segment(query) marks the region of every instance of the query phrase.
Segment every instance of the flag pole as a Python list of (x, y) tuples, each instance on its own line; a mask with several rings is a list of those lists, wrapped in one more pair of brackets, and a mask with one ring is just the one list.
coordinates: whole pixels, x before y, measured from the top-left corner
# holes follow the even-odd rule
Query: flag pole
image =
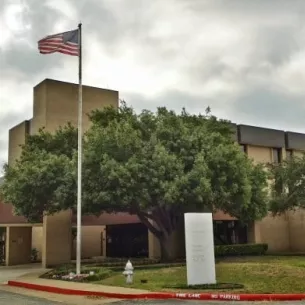
[(82, 211), (81, 212), (82, 205), (82, 25), (83, 24), (79, 23), (78, 28), (78, 35), (79, 57), (78, 55), (79, 61), (79, 72), (78, 70), (79, 77), (79, 81), (78, 104), (78, 156), (77, 177), (77, 229), (76, 252), (76, 274), (79, 275), (81, 274), (81, 219)]

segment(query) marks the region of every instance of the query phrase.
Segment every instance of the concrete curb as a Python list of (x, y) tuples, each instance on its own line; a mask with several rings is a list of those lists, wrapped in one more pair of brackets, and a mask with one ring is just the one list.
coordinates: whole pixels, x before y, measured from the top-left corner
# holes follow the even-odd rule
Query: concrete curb
[(62, 288), (35, 284), (18, 281), (8, 281), (8, 285), (10, 286), (53, 293), (59, 294), (81, 296), (93, 296), (110, 298), (121, 299), (177, 299), (188, 300), (219, 301), (300, 301), (305, 300), (305, 293), (301, 294), (240, 294), (218, 293), (155, 293), (129, 294), (115, 293), (92, 291), (81, 290)]

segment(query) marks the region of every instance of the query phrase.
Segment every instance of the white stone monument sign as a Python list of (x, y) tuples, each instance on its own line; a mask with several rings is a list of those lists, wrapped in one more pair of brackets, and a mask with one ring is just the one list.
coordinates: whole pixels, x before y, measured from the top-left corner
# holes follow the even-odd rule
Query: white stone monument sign
[(211, 284), (215, 284), (216, 282), (215, 262), (214, 251), (213, 224), (212, 213), (184, 213), (185, 225), (185, 242), (186, 252), (187, 274), (187, 284), (190, 285)]

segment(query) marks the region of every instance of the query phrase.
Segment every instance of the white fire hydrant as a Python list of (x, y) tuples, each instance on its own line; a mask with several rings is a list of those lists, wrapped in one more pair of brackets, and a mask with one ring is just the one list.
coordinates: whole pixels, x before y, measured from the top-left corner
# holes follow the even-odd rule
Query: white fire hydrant
[(124, 276), (125, 274), (126, 279), (126, 283), (129, 284), (131, 284), (133, 281), (133, 271), (134, 269), (131, 262), (130, 261), (129, 259), (128, 262), (126, 264), (125, 269), (123, 273)]

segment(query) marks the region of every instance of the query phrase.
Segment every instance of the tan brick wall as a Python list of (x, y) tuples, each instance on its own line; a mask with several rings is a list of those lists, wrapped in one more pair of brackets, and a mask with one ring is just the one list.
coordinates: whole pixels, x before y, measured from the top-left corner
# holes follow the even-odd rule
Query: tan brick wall
[[(40, 128), (44, 127), (49, 131), (55, 131), (60, 126), (66, 125), (69, 122), (75, 125), (77, 124), (78, 98), (78, 85), (47, 79), (33, 88), (33, 117), (31, 121), (25, 121), (10, 129), (9, 134), (9, 164), (12, 164), (20, 156), (21, 150), (20, 144), (21, 145), (25, 143), (25, 136), (28, 130), (32, 134), (36, 133)], [(85, 86), (83, 86), (83, 127), (85, 131), (89, 127), (89, 123), (87, 114), (96, 109), (109, 105), (116, 107), (118, 107), (118, 102), (119, 96), (117, 91), (103, 89)]]
[(261, 234), (260, 223), (256, 221), (257, 222), (253, 221), (248, 227), (248, 243), (261, 243)]
[(43, 231), (42, 254), (42, 264), (44, 268), (51, 266), (60, 264), (69, 263), (71, 259), (72, 232), (71, 227), (71, 211), (64, 211), (51, 216), (44, 216), (43, 225)]
[[(105, 230), (105, 226), (82, 226), (82, 258), (90, 258), (96, 256), (105, 256), (105, 247), (103, 239)], [(41, 260), (42, 256), (43, 230), (43, 226), (37, 226), (33, 227), (32, 234), (32, 248), (36, 248), (38, 251), (38, 259)], [(71, 258), (74, 259), (76, 258), (76, 239), (72, 243), (72, 249)]]
[(31, 262), (31, 255), (32, 233), (32, 227), (7, 227), (6, 232), (6, 265), (10, 266), (11, 265), (26, 264)]
[[(78, 85), (52, 80), (47, 79), (34, 88), (34, 103), (31, 133), (35, 133), (44, 126), (46, 130), (52, 132), (70, 122), (75, 125), (77, 124), (78, 100)], [(71, 236), (71, 212), (63, 212), (52, 216), (48, 216), (44, 217), (43, 225), (42, 260), (44, 266), (65, 263), (69, 262), (71, 258), (72, 243)], [(85, 131), (89, 127), (87, 113), (95, 109), (109, 105), (118, 106), (118, 92), (91, 87), (83, 86), (83, 127)]]
[(220, 210), (218, 210), (214, 213), (213, 214), (213, 220), (236, 220), (236, 218), (231, 216), (228, 214), (227, 214)]
[(38, 253), (38, 257), (37, 255), (38, 260), (41, 260), (42, 258), (42, 252), (43, 234), (43, 228), (42, 226), (32, 227), (32, 248), (33, 248), (37, 249)]
[(255, 223), (255, 233), (253, 227), (249, 229), (249, 242), (254, 242), (258, 243), (260, 242), (269, 244), (269, 252), (305, 252), (305, 209), (299, 209), (295, 211), (290, 211), (283, 215), (274, 217), (270, 215), (266, 217), (261, 221)]
[(260, 229), (260, 238), (261, 236), (260, 242), (268, 244), (268, 252), (288, 252), (290, 248), (289, 224), (289, 218), (285, 215), (278, 216), (274, 217), (269, 215), (262, 220), (262, 221), (258, 222)]
[[(248, 237), (250, 242), (259, 242), (268, 243), (269, 247), (269, 252), (287, 252), (294, 247), (291, 246), (292, 240), (291, 228), (291, 218), (287, 215), (283, 215), (274, 217), (269, 215), (262, 220), (263, 221), (255, 222), (254, 226), (250, 227)], [(272, 162), (272, 148), (261, 147), (257, 147), (248, 145), (248, 156), (254, 160), (255, 162), (264, 163)], [(286, 151), (282, 148), (282, 155), (284, 159), (286, 156)], [(294, 221), (295, 225), (299, 224), (298, 221)]]
[[(103, 234), (105, 230), (105, 226), (83, 226), (82, 229), (82, 253), (81, 251), (82, 258), (90, 258), (96, 256), (104, 256), (105, 252), (103, 248), (104, 248), (103, 241)], [(76, 259), (76, 240), (74, 240), (72, 248), (72, 259)]]
[(46, 122), (47, 104), (47, 82), (44, 81), (34, 87), (33, 92), (33, 118), (31, 124), (31, 134), (37, 133), (40, 128), (45, 127)]
[(290, 245), (291, 251), (296, 252), (305, 252), (305, 209), (299, 209), (295, 211), (288, 211), (289, 227), (287, 231), (288, 231), (290, 239)]
[[(74, 125), (77, 126), (78, 110), (78, 85), (65, 83), (52, 80), (46, 80), (47, 87), (46, 90), (47, 95), (46, 98), (46, 126), (47, 130), (53, 130), (70, 122)], [(118, 108), (118, 101), (119, 97), (117, 91), (103, 89), (91, 87), (83, 86), (83, 126), (86, 130), (89, 126), (88, 114), (92, 112), (93, 110), (102, 108), (102, 107), (111, 105)]]
[(9, 142), (8, 161), (11, 166), (15, 161), (15, 160), (19, 158), (22, 150), (23, 149), (19, 146), (25, 144), (26, 135), (29, 127), (29, 123), (28, 121), (24, 121), (9, 130)]

